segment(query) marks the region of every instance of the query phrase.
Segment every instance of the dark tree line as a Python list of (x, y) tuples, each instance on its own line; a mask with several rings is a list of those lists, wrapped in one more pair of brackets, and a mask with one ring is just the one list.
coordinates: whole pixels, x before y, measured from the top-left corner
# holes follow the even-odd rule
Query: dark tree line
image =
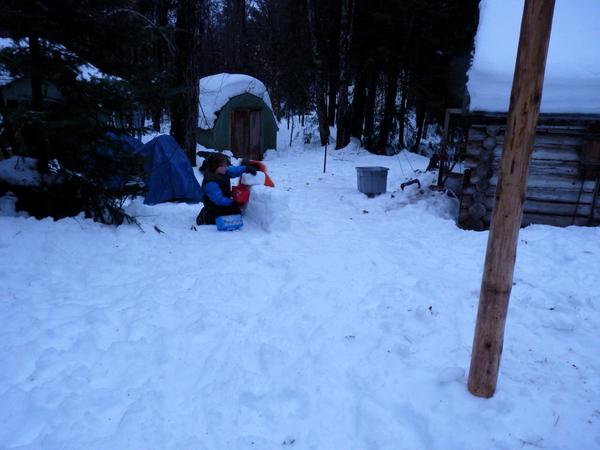
[[(205, 69), (211, 73), (224, 71), (248, 73), (262, 80), (269, 88), (277, 116), (317, 112), (321, 144), (329, 142), (329, 126), (337, 126), (336, 149), (347, 145), (351, 136), (359, 137), (368, 149), (377, 153), (383, 153), (393, 137), (399, 148), (408, 145), (418, 148), (427, 123), (441, 123), (446, 107), (462, 106), (466, 75), (478, 18), (478, 0), (255, 0), (226, 0), (218, 2), (208, 0), (214, 12), (210, 19), (212, 40), (208, 44), (210, 65)], [(416, 132), (410, 136), (406, 134), (409, 112), (416, 117)]]
[[(132, 134), (143, 125), (132, 119), (141, 113), (152, 120), (152, 128), (159, 130), (162, 117), (170, 117), (170, 131), (194, 163), (195, 159), (195, 131), (198, 118), (199, 77), (225, 71), (254, 75), (267, 85), (277, 117), (317, 113), (321, 143), (330, 143), (329, 127), (337, 126), (336, 149), (347, 145), (352, 135), (360, 139), (369, 150), (381, 154), (392, 141), (401, 147), (409, 144), (406, 131), (409, 114), (416, 116), (417, 131), (409, 142), (417, 148), (427, 122), (439, 123), (447, 106), (461, 106), (466, 73), (477, 22), (478, 0), (39, 0), (5, 0), (0, 3), (0, 37), (15, 39), (20, 45), (0, 50), (0, 69), (31, 83), (31, 101), (11, 110), (2, 100), (2, 142), (18, 154), (37, 157), (41, 172), (49, 172), (49, 161), (58, 161), (64, 172), (83, 174), (82, 180), (103, 175), (91, 173), (89, 161), (97, 158), (96, 149), (107, 131)], [(93, 186), (105, 185), (98, 180), (77, 191), (95, 198), (106, 198), (113, 207), (128, 191), (94, 191)], [(111, 77), (91, 81), (80, 78), (80, 66), (90, 63)], [(62, 102), (45, 102), (42, 92), (50, 82), (63, 96)], [(104, 165), (105, 170), (113, 174), (121, 169)]]

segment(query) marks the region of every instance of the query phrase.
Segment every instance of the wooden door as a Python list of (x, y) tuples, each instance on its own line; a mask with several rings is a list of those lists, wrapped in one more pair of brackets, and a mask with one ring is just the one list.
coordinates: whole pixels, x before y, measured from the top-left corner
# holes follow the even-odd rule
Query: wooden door
[(230, 134), (231, 150), (236, 157), (243, 158), (253, 159), (257, 160), (261, 159), (261, 128), (260, 111), (241, 109), (237, 109), (232, 112), (231, 117)]
[(257, 160), (262, 159), (261, 150), (261, 115), (260, 111), (250, 111), (250, 126), (249, 147), (249, 151), (250, 159)]
[(230, 127), (231, 133), (230, 135), (231, 149), (235, 157), (248, 158), (250, 119), (248, 110), (234, 110), (231, 115), (231, 123)]

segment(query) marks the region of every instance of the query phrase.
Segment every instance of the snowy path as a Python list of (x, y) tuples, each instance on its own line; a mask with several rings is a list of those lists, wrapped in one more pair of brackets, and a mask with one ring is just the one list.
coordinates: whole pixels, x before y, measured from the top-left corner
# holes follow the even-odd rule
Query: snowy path
[[(115, 229), (77, 218), (58, 221), (0, 217), (0, 421), (0, 448), (52, 448), (361, 449), (600, 448), (600, 289), (597, 282), (600, 257), (600, 229), (531, 227), (522, 231), (498, 391), (491, 401), (471, 397), (465, 388), (487, 234), (458, 230), (450, 219), (451, 201), (413, 188), (369, 200), (355, 190), (355, 165), (390, 166), (390, 192), (402, 181), (399, 163), (408, 171), (405, 160), (348, 151), (331, 154), (328, 173), (322, 174), (322, 153), (298, 150), (271, 156), (267, 163), (279, 189), (290, 197), (289, 229), (270, 233), (248, 220), (242, 232), (220, 233), (210, 226), (190, 231), (198, 207), (185, 205), (130, 206), (139, 215), (144, 232), (133, 226)], [(425, 161), (413, 155), (413, 165), (424, 166)]]

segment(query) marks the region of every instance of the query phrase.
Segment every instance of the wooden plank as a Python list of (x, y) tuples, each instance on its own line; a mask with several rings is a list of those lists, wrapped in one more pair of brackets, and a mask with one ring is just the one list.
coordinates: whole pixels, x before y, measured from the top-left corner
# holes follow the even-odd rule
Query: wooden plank
[[(538, 126), (587, 126), (588, 123), (600, 120), (600, 114), (549, 114), (545, 113), (539, 115)], [(499, 124), (506, 124), (507, 118), (507, 113), (501, 113), (481, 111), (473, 111), (468, 114), (467, 119), (471, 124), (476, 124), (480, 126)]]
[[(565, 126), (548, 125), (550, 126), (538, 126), (536, 129), (536, 138), (543, 137), (551, 138), (565, 136), (570, 136), (575, 138), (582, 137), (586, 134), (587, 127), (581, 125)], [(469, 138), (476, 139), (484, 139), (487, 135), (487, 127), (490, 125), (472, 125), (469, 129)], [(496, 137), (504, 137), (505, 133), (506, 127), (499, 127)]]
[(536, 147), (532, 156), (532, 160), (544, 160), (567, 161), (574, 161), (578, 163), (580, 162), (580, 154), (576, 148), (562, 148), (560, 149), (552, 148)]
[(583, 136), (585, 133), (586, 127), (580, 126), (543, 126), (537, 128), (536, 136), (546, 136), (550, 137), (563, 135), (576, 137)]
[[(579, 177), (579, 166), (577, 163), (564, 161), (556, 161), (546, 162), (537, 160), (533, 161), (532, 159), (529, 171), (529, 176), (546, 176), (556, 178), (569, 178), (577, 181)], [(499, 169), (499, 164), (495, 162), (491, 166), (496, 174)]]
[[(558, 215), (539, 214), (524, 212), (521, 226), (523, 227), (534, 224), (548, 225), (552, 226), (563, 227), (574, 225), (579, 226), (590, 226), (588, 217), (584, 217), (578, 216), (574, 218), (572, 216)], [(484, 218), (484, 222), (489, 226), (491, 218), (491, 212)], [(593, 227), (600, 224), (597, 220), (592, 225)]]
[[(526, 197), (528, 199), (539, 201), (560, 202), (575, 203), (579, 201), (581, 203), (591, 203), (593, 195), (593, 191), (589, 189), (580, 192), (580, 188), (573, 187), (572, 189), (568, 188), (564, 188), (560, 189), (544, 187), (533, 187), (528, 186)], [(495, 190), (495, 186), (491, 189)]]
[[(579, 167), (577, 163), (569, 162), (556, 162), (552, 163), (548, 162), (532, 161), (529, 171), (529, 175), (535, 177), (547, 177), (550, 179), (569, 179), (573, 181), (579, 181)], [(495, 162), (492, 166), (494, 173), (498, 173), (499, 169), (499, 164)]]
[[(571, 179), (563, 177), (544, 176), (534, 175), (528, 179), (527, 189), (532, 188), (530, 187), (543, 188), (570, 189), (568, 188), (580, 189), (582, 180), (579, 178), (575, 179)], [(594, 180), (584, 180), (584, 191), (591, 191), (595, 184)], [(496, 172), (489, 180), (491, 186), (497, 186), (498, 175)]]
[[(581, 146), (565, 146), (561, 147), (557, 146), (540, 146), (535, 147), (532, 156), (533, 159), (554, 159), (561, 160), (580, 161), (580, 152)], [(496, 158), (500, 158), (502, 153), (502, 146), (497, 146), (494, 150), (494, 155)], [(474, 142), (473, 145), (477, 146), (479, 142)]]
[[(524, 213), (523, 226), (534, 224), (541, 224), (564, 227), (573, 225), (580, 226), (589, 226), (588, 217), (584, 217), (578, 216), (573, 219), (573, 217), (565, 216), (558, 216), (529, 213)], [(591, 225), (598, 225), (598, 221), (597, 223)]]
[[(574, 209), (576, 204), (583, 205), (587, 205), (589, 214), (589, 207), (594, 200), (594, 195), (593, 190), (581, 190), (577, 189), (569, 190), (561, 190), (557, 192), (556, 190), (550, 190), (543, 188), (528, 188), (525, 201), (552, 204), (561, 204), (572, 205)], [(600, 210), (600, 201), (597, 197), (595, 208)]]
[[(534, 148), (548, 148), (552, 149), (569, 148), (580, 149), (583, 144), (583, 135), (579, 136), (568, 134), (559, 134), (555, 135), (536, 135), (534, 142)], [(503, 135), (496, 136), (497, 144), (498, 145), (503, 147), (505, 140)], [(472, 141), (475, 143), (483, 142), (483, 139), (473, 137)]]
[[(590, 216), (590, 202), (586, 203), (581, 202), (578, 206), (575, 202), (556, 202), (537, 200), (526, 198), (524, 205), (524, 212), (532, 214), (562, 215), (570, 217), (574, 215), (585, 217)], [(494, 197), (489, 195), (486, 199), (486, 206), (491, 210), (494, 205)]]

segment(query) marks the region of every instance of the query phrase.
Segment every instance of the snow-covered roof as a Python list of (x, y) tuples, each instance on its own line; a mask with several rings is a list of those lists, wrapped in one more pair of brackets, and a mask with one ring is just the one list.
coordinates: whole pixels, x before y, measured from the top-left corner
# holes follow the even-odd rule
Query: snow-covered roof
[(213, 129), (216, 118), (216, 113), (233, 97), (246, 93), (252, 94), (262, 99), (268, 107), (272, 110), (270, 98), (265, 85), (257, 79), (247, 75), (241, 74), (234, 74), (222, 73), (202, 78), (199, 82), (200, 92), (199, 113), (198, 126), (202, 129)]
[[(600, 113), (600, 28), (597, 23), (600, 18), (600, 0), (556, 0), (551, 36), (547, 60), (541, 111), (548, 113)], [(504, 112), (508, 109), (524, 4), (524, 0), (481, 0), (479, 25), (476, 37), (474, 58), (469, 73), (468, 89), (470, 96), (470, 110)]]

